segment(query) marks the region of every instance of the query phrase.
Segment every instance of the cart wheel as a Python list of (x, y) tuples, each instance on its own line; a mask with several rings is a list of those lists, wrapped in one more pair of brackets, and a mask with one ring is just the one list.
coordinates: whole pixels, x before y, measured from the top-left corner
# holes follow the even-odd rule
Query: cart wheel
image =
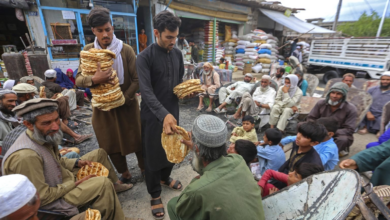
[(331, 70), (326, 72), (325, 73), (323, 77), (323, 80), (324, 84), (328, 84), (326, 83), (331, 79), (335, 78), (339, 78), (339, 75), (337, 71), (335, 70)]

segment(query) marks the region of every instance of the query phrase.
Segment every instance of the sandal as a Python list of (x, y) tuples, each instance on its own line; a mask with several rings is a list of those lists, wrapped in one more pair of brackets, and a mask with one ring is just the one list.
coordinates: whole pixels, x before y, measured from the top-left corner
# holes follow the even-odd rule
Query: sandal
[[(179, 180), (174, 180), (170, 177), (169, 176), (169, 180), (164, 182), (165, 183), (161, 183), (161, 185), (168, 187), (174, 190), (181, 191), (183, 188), (183, 186)], [(181, 187), (179, 189), (178, 187), (180, 183)]]
[(123, 184), (131, 184), (132, 177), (128, 178), (128, 179), (123, 177), (122, 175), (119, 179)]
[(70, 120), (68, 120), (68, 122), (67, 126), (72, 129), (73, 127), (73, 129), (77, 127), (79, 125), (75, 122)]
[[(151, 203), (152, 210), (151, 211), (154, 218), (158, 220), (163, 219), (164, 219), (165, 215), (165, 212), (164, 207), (162, 202), (161, 197), (160, 198), (153, 200), (152, 198)], [(161, 216), (157, 216), (158, 213), (163, 213), (163, 215)], [(155, 208), (152, 207), (155, 206)]]
[(202, 107), (198, 107), (196, 111), (198, 111), (198, 112), (202, 110), (204, 107), (205, 106), (200, 106)]
[(79, 144), (83, 142), (88, 139), (89, 139), (94, 135), (92, 134), (87, 134), (85, 135), (81, 135), (81, 137), (79, 138), (74, 140), (75, 142), (75, 144)]

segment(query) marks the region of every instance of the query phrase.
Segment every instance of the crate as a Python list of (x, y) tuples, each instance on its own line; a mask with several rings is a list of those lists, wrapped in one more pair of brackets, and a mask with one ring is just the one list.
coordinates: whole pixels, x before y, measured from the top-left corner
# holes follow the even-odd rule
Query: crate
[(51, 28), (55, 39), (73, 39), (72, 37), (71, 28), (69, 23), (50, 23)]

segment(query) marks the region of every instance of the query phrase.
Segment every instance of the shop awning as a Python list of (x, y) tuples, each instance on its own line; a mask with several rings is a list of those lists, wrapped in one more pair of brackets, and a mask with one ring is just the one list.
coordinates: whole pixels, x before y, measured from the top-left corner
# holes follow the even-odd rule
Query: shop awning
[(262, 13), (271, 19), (280, 24), (299, 33), (305, 33), (312, 29), (314, 29), (308, 33), (313, 34), (326, 34), (335, 33), (335, 31), (320, 27), (310, 23), (307, 23), (299, 19), (293, 15), (289, 17), (285, 16), (283, 12), (274, 11), (266, 9), (259, 9)]
[(24, 0), (0, 0), (0, 7), (7, 7), (16, 8), (25, 9), (29, 9), (29, 7), (28, 3)]
[[(179, 17), (195, 19), (204, 20), (214, 20), (214, 17), (210, 16), (204, 15), (188, 12), (183, 11), (179, 10), (175, 10), (175, 14)], [(233, 20), (218, 18), (217, 19), (216, 17), (217, 21), (228, 23), (237, 24), (241, 24), (246, 22), (241, 22)]]

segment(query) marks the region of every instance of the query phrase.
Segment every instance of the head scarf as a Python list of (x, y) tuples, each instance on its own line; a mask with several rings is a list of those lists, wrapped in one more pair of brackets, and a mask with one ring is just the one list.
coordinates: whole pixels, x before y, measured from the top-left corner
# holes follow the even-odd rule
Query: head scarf
[[(73, 76), (73, 70), (71, 69), (67, 69), (66, 74), (70, 80), (70, 82), (71, 80), (74, 85), (75, 85), (75, 78)], [(72, 72), (72, 76), (68, 76), (68, 74), (67, 74), (69, 71)]]
[(12, 88), (15, 84), (15, 80), (9, 79), (8, 80), (4, 82), (3, 86), (3, 90), (4, 89), (12, 90)]
[[(18, 123), (18, 121), (14, 116), (5, 114), (1, 111), (0, 112), (0, 119), (1, 119), (7, 122), (14, 123)], [(13, 91), (8, 89), (4, 89), (0, 90), (0, 96), (2, 96), (8, 94), (13, 94), (17, 95), (16, 92)]]
[(290, 74), (291, 75), (287, 75), (286, 78), (288, 78), (290, 81), (290, 87), (288, 93), (289, 91), (289, 96), (292, 97), (294, 96), (298, 87), (297, 87), (299, 79), (298, 78), (296, 75)]
[(74, 84), (66, 74), (64, 74), (60, 68), (55, 68), (56, 76), (56, 83), (60, 85), (62, 88), (71, 89), (74, 87)]
[[(121, 56), (121, 52), (123, 47), (123, 41), (116, 38), (115, 33), (113, 36), (113, 39), (111, 43), (107, 48), (109, 50), (110, 50), (116, 54), (116, 59), (114, 59), (114, 63), (112, 66), (113, 69), (116, 70), (120, 85), (122, 85), (124, 82), (124, 72), (123, 61)], [(97, 38), (95, 37), (94, 46), (95, 47), (93, 48), (102, 49), (98, 42)]]
[(3, 218), (15, 212), (21, 208), (25, 205), (35, 196), (37, 191), (33, 184), (29, 180), (26, 176), (18, 174), (10, 174), (12, 175), (7, 175), (0, 177), (0, 204), (2, 204), (0, 207), (0, 218)]
[(339, 101), (342, 102), (344, 102), (346, 99), (347, 94), (349, 90), (349, 86), (346, 84), (342, 82), (336, 82), (329, 90), (329, 91), (326, 96), (326, 101), (328, 104), (330, 97), (330, 93), (335, 92), (339, 92), (343, 94), (343, 98)]

